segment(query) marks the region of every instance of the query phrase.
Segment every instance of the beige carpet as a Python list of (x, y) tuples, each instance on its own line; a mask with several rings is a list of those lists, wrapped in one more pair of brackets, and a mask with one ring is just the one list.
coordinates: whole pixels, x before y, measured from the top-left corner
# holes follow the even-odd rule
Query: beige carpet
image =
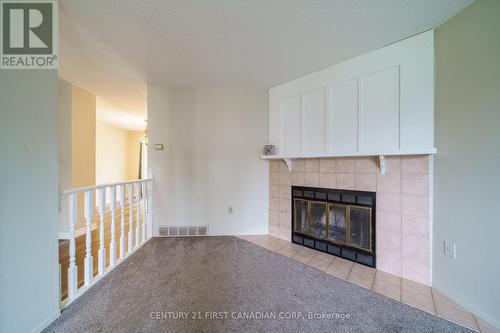
[(65, 310), (58, 319), (47, 328), (47, 332), (278, 332), (473, 332), (460, 326), (339, 279), (235, 237), (205, 237), (201, 238), (155, 238), (150, 241)]

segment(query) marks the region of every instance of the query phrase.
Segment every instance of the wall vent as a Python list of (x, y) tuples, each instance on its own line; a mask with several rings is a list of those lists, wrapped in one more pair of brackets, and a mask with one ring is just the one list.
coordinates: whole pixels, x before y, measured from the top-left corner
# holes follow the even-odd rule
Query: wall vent
[(169, 225), (167, 226), (159, 226), (159, 237), (184, 237), (189, 236), (187, 237), (198, 236), (208, 236), (208, 225)]

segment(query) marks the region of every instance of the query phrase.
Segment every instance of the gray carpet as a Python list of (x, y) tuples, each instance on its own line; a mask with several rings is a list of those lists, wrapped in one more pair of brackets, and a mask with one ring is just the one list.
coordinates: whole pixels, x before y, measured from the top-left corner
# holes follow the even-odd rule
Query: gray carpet
[[(201, 238), (153, 239), (63, 311), (60, 317), (47, 328), (46, 332), (292, 332), (473, 332), (460, 326), (339, 279), (235, 237), (205, 237)], [(312, 319), (307, 317), (309, 312), (319, 316), (334, 316)], [(177, 312), (188, 312), (188, 319), (180, 318)], [(294, 313), (297, 318), (279, 318)], [(220, 312), (215, 316), (207, 313)]]

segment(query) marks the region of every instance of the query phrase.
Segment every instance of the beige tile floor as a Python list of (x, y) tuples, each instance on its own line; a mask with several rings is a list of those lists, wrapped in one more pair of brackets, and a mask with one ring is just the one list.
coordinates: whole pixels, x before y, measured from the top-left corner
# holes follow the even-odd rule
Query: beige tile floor
[(446, 319), (479, 332), (488, 333), (500, 333), (500, 331), (489, 325), (434, 289), (424, 285), (346, 260), (301, 246), (267, 235), (258, 235), (256, 236), (238, 236), (240, 238), (282, 255), (288, 257), (339, 278), (371, 290), (409, 305)]

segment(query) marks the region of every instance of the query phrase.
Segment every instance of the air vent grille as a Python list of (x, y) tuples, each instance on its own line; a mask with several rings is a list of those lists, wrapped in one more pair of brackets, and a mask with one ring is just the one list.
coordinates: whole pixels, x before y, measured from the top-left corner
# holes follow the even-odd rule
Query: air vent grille
[(208, 225), (170, 225), (166, 226), (159, 226), (159, 237), (169, 237), (204, 236), (208, 235)]

